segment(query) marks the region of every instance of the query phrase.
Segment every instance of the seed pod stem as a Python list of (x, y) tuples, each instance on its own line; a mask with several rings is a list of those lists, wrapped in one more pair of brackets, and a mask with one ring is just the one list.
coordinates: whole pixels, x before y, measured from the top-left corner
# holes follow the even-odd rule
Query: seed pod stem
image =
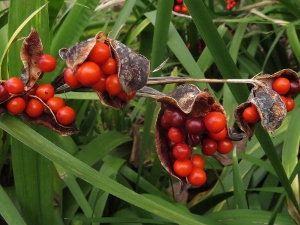
[(261, 82), (254, 79), (207, 79), (180, 77), (174, 77), (170, 76), (168, 77), (152, 77), (148, 78), (147, 86), (148, 85), (166, 84), (173, 83), (181, 83), (192, 82), (219, 83), (247, 83), (251, 84), (255, 86), (260, 85)]

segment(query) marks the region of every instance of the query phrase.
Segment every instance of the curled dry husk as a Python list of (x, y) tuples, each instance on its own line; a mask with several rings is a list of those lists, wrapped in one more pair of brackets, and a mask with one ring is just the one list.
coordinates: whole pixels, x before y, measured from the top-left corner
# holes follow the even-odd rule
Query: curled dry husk
[[(7, 112), (5, 104), (9, 99), (19, 96), (23, 98), (27, 102), (30, 98), (34, 98), (40, 101), (44, 106), (44, 113), (40, 116), (36, 118), (29, 117), (24, 111), (20, 116), (21, 118), (30, 123), (43, 125), (57, 132), (62, 135), (70, 135), (78, 131), (75, 123), (65, 126), (61, 125), (56, 119), (56, 116), (46, 103), (36, 96), (30, 94), (29, 92), (32, 87), (43, 77), (43, 73), (37, 65), (38, 58), (43, 54), (43, 46), (38, 34), (36, 30), (32, 29), (28, 37), (25, 38), (21, 47), (20, 54), (21, 59), (23, 66), (20, 78), (24, 84), (24, 93), (13, 95), (15, 94), (10, 95), (8, 99), (0, 103), (0, 114)], [(0, 81), (1, 86), (6, 81)]]
[[(60, 49), (59, 54), (62, 59), (66, 62), (67, 67), (71, 68), (74, 74), (75, 74), (77, 66), (83, 63), (87, 58), (90, 52), (96, 43), (99, 42), (107, 44), (110, 48), (111, 52), (111, 56), (115, 59), (117, 63), (117, 67), (118, 75), (122, 88), (126, 94), (130, 95), (134, 93), (146, 85), (150, 71), (150, 64), (149, 60), (145, 57), (133, 51), (125, 45), (118, 41), (107, 37), (105, 35), (103, 32), (99, 32), (95, 37), (78, 43), (75, 45), (67, 49), (65, 48)], [(118, 109), (123, 107), (128, 104), (128, 101), (124, 101), (114, 96), (110, 96), (107, 92), (97, 92), (97, 94), (102, 103), (113, 108)], [(54, 86), (58, 87), (64, 84), (63, 77), (63, 73), (53, 82)], [(80, 90), (81, 88), (77, 89)]]
[(258, 81), (252, 89), (248, 99), (245, 103), (240, 104), (235, 110), (235, 117), (237, 124), (247, 135), (250, 139), (253, 135), (255, 125), (251, 123), (246, 122), (243, 118), (242, 114), (245, 108), (249, 107), (252, 103), (256, 107), (260, 116), (261, 125), (265, 130), (273, 135), (276, 129), (280, 127), (282, 123), (286, 116), (287, 111), (284, 103), (281, 99), (279, 94), (272, 89), (272, 84), (275, 79), (279, 77), (285, 77), (291, 81), (295, 81), (299, 83), (299, 78), (293, 70), (289, 69), (285, 69), (275, 73), (271, 75), (267, 74), (259, 75), (255, 76), (253, 79)]
[[(185, 113), (193, 117), (205, 116), (208, 112), (213, 111), (222, 112), (225, 116), (225, 111), (221, 104), (214, 100), (214, 97), (210, 93), (206, 91), (202, 91), (194, 85), (190, 84), (185, 84), (177, 87), (173, 92), (168, 95), (162, 95), (157, 98), (157, 101), (170, 106), (174, 106), (178, 108)], [(179, 177), (174, 173), (173, 168), (173, 164), (175, 160), (173, 156), (171, 151), (168, 146), (168, 142), (165, 130), (161, 126), (160, 122), (164, 112), (165, 111), (161, 109), (158, 114), (154, 129), (156, 144), (157, 153), (161, 162), (162, 166), (174, 177), (179, 180), (183, 187), (187, 186), (187, 182), (185, 178)], [(243, 138), (243, 135), (237, 134), (232, 134), (227, 124), (228, 135), (234, 140), (239, 140)], [(158, 93), (155, 91), (156, 95)]]

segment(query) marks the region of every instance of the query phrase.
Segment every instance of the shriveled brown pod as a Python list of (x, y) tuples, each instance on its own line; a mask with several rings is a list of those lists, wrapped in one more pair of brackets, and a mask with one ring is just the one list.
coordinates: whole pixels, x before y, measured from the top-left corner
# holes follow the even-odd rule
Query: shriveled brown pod
[(235, 110), (235, 117), (237, 124), (247, 135), (250, 139), (253, 136), (255, 124), (246, 122), (243, 117), (243, 113), (245, 109), (253, 104), (256, 108), (259, 114), (262, 127), (268, 132), (274, 134), (275, 130), (280, 127), (282, 123), (286, 116), (287, 111), (286, 107), (279, 94), (273, 90), (264, 82), (258, 84), (252, 88), (251, 92), (248, 99), (245, 103), (240, 104)]
[[(108, 45), (111, 51), (111, 57), (115, 59), (117, 63), (117, 72), (120, 83), (123, 91), (128, 95), (132, 95), (138, 90), (142, 88), (147, 82), (150, 71), (150, 64), (149, 60), (145, 57), (133, 51), (125, 45), (118, 41), (113, 39), (107, 38), (103, 32), (99, 32), (95, 37), (78, 43), (68, 49), (64, 48), (59, 50), (59, 54), (62, 59), (66, 62), (67, 67), (72, 69), (74, 75), (75, 75), (77, 66), (85, 62), (89, 54), (97, 42), (106, 43), (104, 44)], [(129, 100), (122, 100), (116, 96), (112, 96), (106, 91), (102, 92), (96, 91), (97, 94), (102, 103), (113, 108), (118, 109), (123, 107), (128, 104)], [(63, 85), (63, 74), (61, 74), (52, 82), (60, 93), (62, 89), (65, 90), (69, 87), (64, 88), (58, 87)], [(87, 87), (82, 87), (77, 89), (79, 91)]]
[(32, 28), (31, 32), (28, 37), (25, 38), (21, 47), (20, 54), (21, 60), (24, 66), (23, 66), (22, 70), (21, 77), (20, 77), (23, 82), (25, 86), (24, 90), (27, 91), (31, 89), (39, 79), (41, 79), (43, 75), (43, 73), (39, 68), (37, 63), (38, 59), (43, 53), (43, 46), (38, 34), (36, 30)]
[(147, 83), (148, 77), (150, 73), (150, 63), (148, 59), (142, 55), (132, 51), (132, 50), (125, 45), (119, 41), (112, 39), (107, 38), (107, 40), (111, 48), (113, 55), (117, 62), (119, 79), (121, 83), (123, 90), (129, 95), (135, 92), (143, 87)]
[[(156, 147), (157, 153), (163, 167), (174, 177), (179, 180), (183, 187), (187, 186), (187, 181), (185, 177), (179, 177), (174, 171), (173, 166), (175, 159), (172, 153), (172, 149), (168, 146), (167, 130), (162, 126), (161, 121), (164, 111), (166, 107), (171, 106), (175, 107), (184, 113), (188, 117), (203, 117), (209, 112), (213, 111), (220, 112), (225, 116), (225, 112), (221, 104), (214, 100), (214, 97), (210, 93), (206, 91), (202, 91), (194, 85), (190, 84), (185, 84), (177, 87), (173, 92), (168, 95), (163, 95), (156, 97), (157, 101), (162, 103), (162, 107), (159, 111), (155, 124), (154, 129), (156, 143)], [(241, 139), (243, 137), (240, 135), (234, 135), (233, 138)], [(229, 129), (227, 124), (228, 135), (232, 134)], [(147, 90), (148, 94), (151, 91)], [(157, 92), (152, 92), (155, 93), (157, 96)]]

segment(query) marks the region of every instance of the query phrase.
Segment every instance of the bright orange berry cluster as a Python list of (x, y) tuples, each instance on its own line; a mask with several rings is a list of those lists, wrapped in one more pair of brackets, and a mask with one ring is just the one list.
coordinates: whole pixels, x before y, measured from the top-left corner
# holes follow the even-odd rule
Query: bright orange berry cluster
[(226, 10), (230, 10), (234, 8), (237, 3), (237, 0), (227, 0), (226, 3), (227, 3)]
[(175, 0), (174, 2), (173, 11), (178, 12), (176, 13), (180, 13), (187, 14), (188, 13), (188, 9), (185, 5), (183, 1), (184, 0)]
[[(46, 111), (45, 104), (50, 108), (55, 115), (58, 122), (63, 125), (69, 125), (75, 121), (76, 113), (71, 107), (65, 106), (65, 102), (62, 98), (54, 96), (55, 92), (54, 87), (50, 84), (43, 84), (39, 85), (35, 84), (27, 93), (24, 89), (25, 88), (24, 84), (20, 78), (15, 77), (11, 77), (3, 83), (0, 87), (0, 102), (5, 102), (7, 111), (12, 114), (17, 115), (25, 112), (29, 117), (34, 118), (40, 117), (44, 113), (50, 113)], [(44, 54), (39, 57), (38, 62), (38, 66), (42, 72), (50, 72), (54, 70), (56, 66), (56, 61), (54, 57), (50, 55)]]
[(180, 177), (187, 177), (187, 180), (193, 185), (198, 186), (204, 184), (206, 179), (206, 175), (204, 170), (198, 166), (195, 166), (193, 161), (192, 148), (201, 145), (203, 155), (208, 156), (212, 155), (217, 151), (222, 154), (226, 154), (232, 150), (233, 146), (232, 140), (227, 135), (226, 119), (223, 113), (214, 111), (208, 113), (203, 117), (195, 117), (185, 114), (178, 108), (171, 106), (163, 106), (163, 114), (160, 119), (160, 126), (166, 131), (168, 143), (167, 144), (172, 153), (171, 154), (174, 159), (173, 168), (174, 172)]
[(104, 43), (97, 42), (89, 54), (87, 60), (77, 67), (75, 75), (73, 75), (72, 69), (68, 68), (64, 71), (64, 79), (66, 83), (72, 88), (78, 88), (83, 85), (84, 86), (91, 86), (95, 91), (102, 92), (108, 92), (110, 96), (116, 96), (122, 100), (127, 101), (133, 98), (135, 94), (128, 95), (123, 91), (117, 72), (117, 63), (115, 59), (111, 55), (109, 46)]

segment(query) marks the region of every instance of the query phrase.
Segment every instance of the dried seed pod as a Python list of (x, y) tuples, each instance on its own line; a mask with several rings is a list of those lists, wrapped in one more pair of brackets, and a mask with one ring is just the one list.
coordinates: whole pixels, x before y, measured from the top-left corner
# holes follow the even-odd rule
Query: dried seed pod
[[(36, 96), (31, 94), (30, 91), (41, 77), (42, 77), (43, 73), (37, 65), (38, 58), (43, 54), (43, 47), (40, 39), (36, 30), (32, 29), (31, 33), (24, 40), (20, 52), (20, 56), (23, 64), (22, 73), (20, 78), (24, 84), (24, 92), (19, 94), (9, 94), (9, 97), (0, 103), (0, 114), (7, 112), (5, 103), (12, 98), (19, 96), (23, 98), (27, 103), (28, 100), (33, 98), (39, 100), (43, 105), (44, 109), (44, 113), (42, 115), (35, 118), (28, 116), (25, 111), (19, 115), (21, 118), (30, 123), (43, 125), (57, 132), (62, 135), (69, 135), (73, 134), (78, 131), (75, 123), (65, 126), (58, 122), (54, 113), (45, 102)], [(0, 85), (2, 85), (7, 81), (0, 81)]]
[[(185, 177), (179, 177), (174, 171), (173, 166), (175, 159), (172, 154), (171, 149), (169, 144), (169, 140), (166, 134), (166, 129), (162, 126), (161, 121), (165, 111), (166, 107), (171, 106), (175, 108), (179, 109), (188, 117), (204, 117), (207, 113), (213, 111), (222, 113), (225, 117), (225, 112), (221, 104), (215, 101), (213, 96), (206, 91), (202, 91), (198, 89), (195, 85), (189, 84), (185, 84), (177, 87), (173, 92), (168, 95), (163, 94), (156, 97), (157, 101), (162, 103), (162, 108), (159, 110), (154, 129), (156, 144), (156, 148), (158, 156), (164, 168), (174, 177), (179, 180), (183, 187), (187, 186), (187, 181)], [(240, 140), (244, 136), (235, 134), (232, 136)], [(228, 135), (233, 134), (228, 127), (228, 125), (225, 125), (228, 131)], [(150, 93), (152, 92), (148, 87), (146, 92)], [(157, 91), (152, 91), (157, 95)]]
[[(97, 42), (104, 43), (109, 46), (111, 53), (112, 58), (116, 59), (117, 65), (117, 70), (118, 76), (122, 89), (127, 95), (131, 95), (141, 88), (147, 83), (148, 77), (150, 73), (150, 64), (149, 60), (145, 57), (139, 54), (134, 52), (129, 48), (127, 46), (116, 40), (107, 38), (103, 32), (99, 32), (95, 37), (78, 43), (68, 49), (64, 48), (59, 50), (59, 54), (62, 59), (66, 62), (67, 67), (71, 68), (74, 75), (77, 67), (87, 60), (89, 54)], [(102, 92), (96, 91), (97, 94), (102, 103), (106, 105), (114, 108), (119, 109), (125, 106), (130, 101), (125, 101), (120, 99), (115, 96), (109, 95), (106, 91)], [(58, 92), (62, 92), (64, 90), (68, 90), (68, 87), (59, 87), (64, 84), (63, 82), (63, 74), (62, 72), (52, 83), (56, 88)], [(81, 87), (75, 90), (79, 91), (87, 87)]]
[(43, 46), (38, 34), (36, 30), (32, 28), (31, 32), (28, 37), (25, 38), (21, 47), (20, 54), (21, 60), (24, 66), (22, 69), (21, 79), (23, 82), (25, 86), (25, 91), (27, 91), (31, 89), (38, 80), (42, 77), (43, 73), (39, 68), (37, 64), (38, 59), (43, 53)]
[(275, 130), (280, 127), (282, 123), (285, 118), (287, 112), (286, 107), (279, 94), (270, 88), (271, 83), (273, 79), (281, 73), (277, 73), (271, 76), (265, 75), (261, 78), (255, 76), (255, 79), (262, 81), (262, 82), (253, 87), (249, 96), (248, 100), (244, 103), (240, 104), (235, 110), (235, 116), (237, 124), (247, 135), (250, 139), (253, 136), (255, 123), (247, 123), (243, 117), (243, 113), (245, 109), (253, 104), (256, 108), (259, 114), (261, 120), (261, 124), (264, 129), (274, 135)]

